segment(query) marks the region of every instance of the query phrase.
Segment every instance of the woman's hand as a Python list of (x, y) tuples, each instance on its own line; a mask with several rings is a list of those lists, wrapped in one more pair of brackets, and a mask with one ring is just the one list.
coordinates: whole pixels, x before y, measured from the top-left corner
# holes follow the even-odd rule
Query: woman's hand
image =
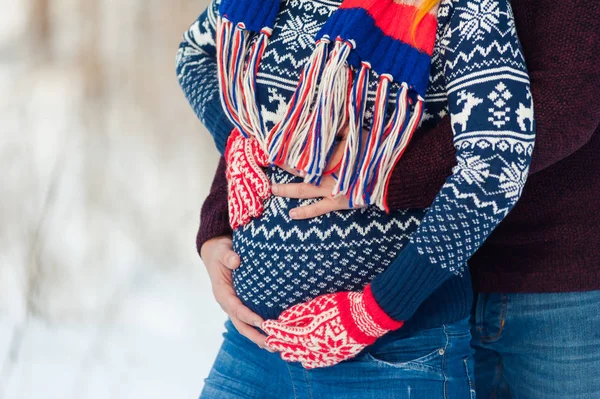
[(279, 351), (282, 360), (300, 362), (307, 369), (332, 366), (355, 356), (388, 332), (402, 327), (403, 321), (392, 320), (379, 306), (373, 297), (370, 284), (367, 285), (362, 292), (351, 291), (323, 294), (310, 301), (294, 305), (281, 313), (277, 320), (266, 320), (260, 328), (269, 335), (266, 339), (267, 347)]
[(336, 183), (335, 179), (331, 175), (327, 175), (322, 177), (321, 186), (305, 183), (299, 183), (277, 184), (271, 187), (272, 193), (277, 196), (300, 199), (306, 199), (323, 197), (323, 199), (313, 204), (291, 209), (289, 214), (292, 219), (307, 219), (312, 218), (340, 210), (350, 209), (348, 198), (343, 195), (332, 197), (331, 195)]
[[(323, 199), (313, 204), (291, 209), (289, 213), (290, 217), (297, 220), (308, 219), (327, 214), (334, 211), (343, 210), (354, 209), (359, 207), (350, 207), (348, 198), (344, 195), (339, 195), (333, 198), (331, 194), (337, 182), (330, 172), (323, 176), (319, 187), (313, 184), (303, 183), (273, 184), (270, 191), (275, 195), (288, 198), (303, 199), (319, 198), (323, 196)], [(343, 157), (348, 133), (347, 124), (341, 131), (336, 141), (333, 152), (326, 168), (328, 172), (332, 171), (337, 172), (341, 161)], [(295, 175), (303, 177), (304, 175), (296, 170), (284, 164), (282, 168)], [(368, 136), (368, 131), (364, 129), (362, 139), (364, 144)]]
[(232, 249), (232, 241), (231, 237), (225, 236), (220, 236), (207, 241), (201, 246), (201, 256), (206, 266), (212, 286), (213, 294), (216, 300), (225, 313), (229, 316), (236, 329), (244, 336), (256, 344), (261, 348), (274, 352), (275, 351), (266, 347), (265, 342), (266, 337), (254, 328), (253, 329), (252, 325), (259, 327), (264, 320), (259, 316), (253, 312), (240, 301), (234, 290), (232, 280), (232, 271), (239, 267), (240, 263), (240, 258)]

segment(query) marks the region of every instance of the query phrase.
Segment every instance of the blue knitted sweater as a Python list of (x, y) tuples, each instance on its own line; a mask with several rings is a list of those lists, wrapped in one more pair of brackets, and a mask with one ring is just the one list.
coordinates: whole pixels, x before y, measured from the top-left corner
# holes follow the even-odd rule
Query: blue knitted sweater
[[(457, 165), (428, 209), (401, 210), (386, 214), (375, 207), (336, 212), (307, 221), (293, 221), (288, 216), (289, 209), (316, 201), (273, 197), (267, 201), (263, 215), (233, 232), (234, 248), (241, 256), (242, 264), (233, 274), (235, 291), (245, 304), (264, 318), (276, 318), (285, 308), (329, 292), (362, 289), (370, 280), (376, 301), (394, 319), (408, 321), (402, 330), (431, 327), (455, 321), (468, 315), (472, 296), (467, 261), (517, 202), (526, 180), (534, 144), (535, 128), (529, 78), (508, 0), (442, 0), (438, 15), (438, 30), (421, 129), (434, 125), (449, 113), (453, 126)], [(257, 97), (264, 123), (270, 128), (281, 118), (297, 82), (302, 67), (314, 48), (314, 35), (340, 4), (339, 0), (283, 0), (273, 34), (261, 62), (257, 82)], [(220, 103), (215, 50), (215, 31), (218, 0), (214, 0), (185, 33), (177, 57), (177, 75), (182, 88), (193, 109), (212, 135), (219, 151), (223, 153), (227, 138), (233, 127), (227, 118)], [(272, 167), (266, 172), (273, 183), (297, 182), (301, 180), (276, 167)], [(369, 125), (375, 92), (375, 86), (369, 88), (366, 119)]]

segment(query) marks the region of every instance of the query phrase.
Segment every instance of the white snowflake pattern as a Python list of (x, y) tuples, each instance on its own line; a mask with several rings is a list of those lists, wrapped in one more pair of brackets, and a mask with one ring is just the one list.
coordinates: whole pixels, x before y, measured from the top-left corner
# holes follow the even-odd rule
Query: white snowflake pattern
[(455, 168), (455, 173), (459, 173), (462, 178), (469, 184), (479, 183), (483, 184), (485, 182), (489, 175), (490, 164), (483, 160), (479, 155), (466, 154), (463, 156), (457, 156), (457, 165)]
[(289, 51), (297, 51), (299, 48), (304, 49), (312, 47), (314, 44), (314, 37), (321, 26), (317, 20), (303, 20), (300, 16), (296, 16), (293, 18), (288, 19), (283, 27), (280, 35), (282, 43), (287, 45)]
[(452, 36), (452, 30), (450, 29), (444, 29), (444, 34), (440, 36), (439, 43), (440, 50), (444, 53), (447, 51), (453, 51), (453, 49), (450, 45), (450, 43)]
[(462, 19), (459, 25), (460, 34), (468, 40), (474, 39), (474, 41), (483, 40), (486, 31), (488, 33), (499, 24), (500, 12), (497, 1), (487, 0), (475, 0), (468, 2), (466, 7), (457, 7), (457, 11), (461, 12), (458, 16)]
[[(425, 217), (418, 215), (410, 231), (405, 226), (395, 234), (403, 239), (399, 247), (373, 240), (381, 236), (383, 240), (392, 237), (389, 230), (375, 237), (358, 236), (335, 241), (339, 246), (310, 249), (312, 258), (302, 252), (285, 253), (287, 234), (305, 234), (300, 230), (290, 233), (287, 203), (272, 201), (256, 225), (240, 232), (235, 242), (247, 262), (234, 277), (236, 288), (243, 300), (263, 310), (278, 310), (296, 302), (339, 289), (354, 290), (393, 261), (406, 242), (414, 242), (419, 253), (429, 258), (432, 263), (453, 274), (462, 275), (466, 261), (516, 201), (522, 191), (533, 147), (534, 127), (532, 100), (523, 94), (525, 66), (508, 1), (484, 0), (442, 0), (439, 11), (436, 44), (431, 64), (432, 79), (428, 88), (426, 112), (421, 122), (436, 122), (448, 113), (455, 135), (458, 165)], [(274, 28), (274, 34), (264, 55), (257, 92), (264, 123), (270, 125), (281, 119), (303, 63), (314, 45), (315, 35), (340, 3), (323, 0), (287, 0)], [(311, 219), (306, 230), (318, 235), (321, 241), (335, 231), (350, 233), (355, 213), (339, 213), (335, 218)], [(206, 96), (196, 91), (198, 86), (207, 92), (214, 78), (189, 59), (198, 78), (184, 81), (187, 90), (201, 103), (207, 102)], [(364, 122), (370, 126), (377, 78), (373, 71)], [(293, 241), (307, 244), (302, 248), (311, 248), (315, 241), (303, 239)], [(199, 38), (203, 47), (214, 49), (214, 45)], [(502, 68), (502, 73), (490, 73), (491, 68)], [(217, 84), (210, 94), (219, 97)], [(366, 249), (361, 253), (354, 252), (350, 247)], [(373, 226), (380, 226), (382, 222), (378, 219)], [(197, 51), (194, 43), (187, 47)], [(282, 261), (287, 267), (278, 269)], [(179, 62), (185, 62), (185, 52)], [(466, 220), (474, 220), (468, 227)], [(296, 71), (289, 74), (281, 71)]]
[(500, 186), (499, 184), (500, 189), (504, 192), (507, 198), (518, 198), (522, 192), (526, 179), (528, 168), (521, 167), (515, 162), (513, 162), (509, 165), (507, 165), (502, 168), (502, 172), (499, 178)]

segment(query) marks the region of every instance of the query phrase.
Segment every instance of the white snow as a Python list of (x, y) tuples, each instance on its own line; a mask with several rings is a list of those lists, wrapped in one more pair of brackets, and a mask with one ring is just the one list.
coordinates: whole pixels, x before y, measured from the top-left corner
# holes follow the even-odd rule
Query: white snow
[(0, 399), (106, 399), (197, 398), (220, 345), (226, 317), (214, 299), (206, 272), (194, 248), (200, 208), (209, 188), (218, 157), (213, 141), (192, 112), (179, 88), (175, 73), (175, 55), (182, 34), (204, 9), (208, 1), (147, 2), (143, 0), (82, 2), (74, 0), (0, 0), (0, 249)]
[(200, 265), (194, 265), (195, 269), (187, 270), (181, 273), (159, 273), (145, 274), (134, 282), (121, 302), (112, 309), (104, 320), (88, 323), (67, 323), (51, 324), (35, 316), (20, 325), (6, 318), (0, 319), (0, 358), (2, 369), (0, 381), (0, 397), (6, 399), (26, 399), (40, 397), (51, 399), (132, 399), (197, 398), (222, 341), (223, 324), (226, 317), (215, 302)]

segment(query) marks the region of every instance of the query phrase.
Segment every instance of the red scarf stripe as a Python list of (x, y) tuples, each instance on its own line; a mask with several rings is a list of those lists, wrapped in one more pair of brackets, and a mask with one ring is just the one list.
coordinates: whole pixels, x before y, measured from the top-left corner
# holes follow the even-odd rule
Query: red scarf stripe
[(431, 56), (433, 52), (437, 27), (437, 16), (430, 12), (426, 14), (419, 24), (416, 30), (413, 41), (412, 26), (418, 7), (413, 4), (409, 1), (394, 1), (390, 0), (383, 2), (380, 0), (344, 0), (339, 9), (364, 9), (375, 21), (375, 25), (387, 36), (413, 46)]

